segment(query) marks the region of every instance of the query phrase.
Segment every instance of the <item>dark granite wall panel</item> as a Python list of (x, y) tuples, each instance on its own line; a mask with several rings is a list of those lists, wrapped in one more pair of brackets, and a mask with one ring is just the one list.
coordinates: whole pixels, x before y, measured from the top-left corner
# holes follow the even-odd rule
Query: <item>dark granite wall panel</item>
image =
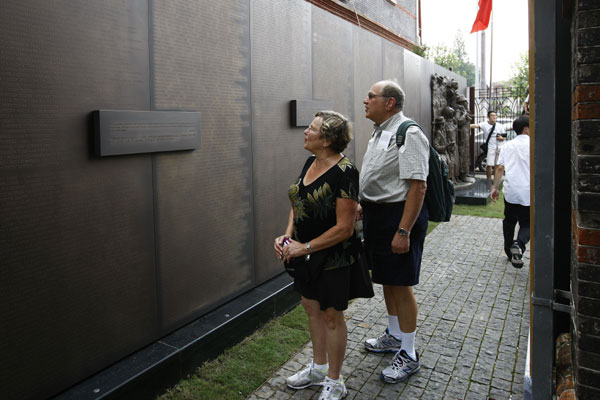
[(253, 125), (254, 207), (256, 248), (255, 253), (255, 270), (257, 282), (261, 282), (282, 271), (282, 264), (275, 258), (272, 244), (274, 238), (285, 232), (290, 209), (287, 188), (298, 175), (309, 153), (303, 149), (304, 128), (291, 128), (289, 120), (289, 100), (312, 100), (311, 67), (310, 4), (302, 0), (291, 0), (283, 2), (267, 0), (252, 0), (251, 4), (252, 116)]
[(151, 165), (148, 156), (118, 157), (103, 161), (90, 155), (90, 111), (101, 108), (143, 110), (149, 106), (147, 1), (39, 1), (3, 2), (0, 8), (0, 240), (0, 396), (4, 399), (43, 398), (72, 384), (152, 340), (157, 333), (152, 216)]
[(386, 40), (383, 40), (383, 75), (384, 79), (390, 79), (395, 81), (402, 87), (404, 87), (404, 53), (407, 52), (405, 49)]
[[(0, 391), (2, 399), (43, 398), (64, 389), (278, 273), (281, 267), (272, 254), (272, 239), (284, 230), (289, 208), (286, 190), (309, 153), (302, 149), (303, 129), (289, 127), (289, 101), (293, 99), (326, 100), (355, 123), (355, 140), (346, 153), (360, 166), (372, 124), (364, 118), (363, 99), (372, 83), (385, 78), (396, 78), (407, 92), (406, 114), (422, 123), (431, 118), (428, 87), (432, 64), (303, 0), (279, 2), (265, 0), (201, 1), (106, 0), (93, 2), (78, 0), (2, 2), (0, 13), (0, 289)], [(201, 112), (201, 144), (199, 150), (100, 158), (92, 155), (90, 111), (95, 110), (180, 110)]]
[(406, 96), (405, 103), (403, 111), (406, 116), (416, 121), (420, 124), (422, 121), (420, 119), (421, 97), (421, 90), (422, 90), (420, 81), (421, 77), (421, 67), (423, 59), (411, 52), (404, 52), (404, 84), (403, 88)]
[[(354, 56), (353, 51), (352, 26), (351, 24), (338, 18), (319, 8), (312, 6), (312, 47), (313, 99), (318, 100), (325, 100), (332, 101), (334, 110), (342, 113), (350, 119), (354, 120), (354, 110), (353, 65)], [(345, 152), (352, 161), (356, 160), (353, 141)]]
[(184, 110), (201, 112), (201, 146), (198, 150), (157, 155), (154, 159), (158, 233), (159, 291), (163, 328), (165, 332), (203, 313), (253, 285), (253, 202), (250, 116), (249, 35), (249, 7), (247, 1), (221, 1), (166, 1), (152, 2), (153, 80), (153, 107), (158, 110)]
[(355, 159), (357, 167), (360, 169), (362, 165), (362, 161), (373, 127), (373, 122), (365, 117), (364, 105), (363, 101), (367, 95), (370, 88), (374, 83), (382, 79), (382, 42), (387, 42), (380, 37), (356, 26), (353, 27), (354, 67), (353, 75), (354, 77), (354, 96), (353, 109), (355, 117), (354, 120), (354, 131)]

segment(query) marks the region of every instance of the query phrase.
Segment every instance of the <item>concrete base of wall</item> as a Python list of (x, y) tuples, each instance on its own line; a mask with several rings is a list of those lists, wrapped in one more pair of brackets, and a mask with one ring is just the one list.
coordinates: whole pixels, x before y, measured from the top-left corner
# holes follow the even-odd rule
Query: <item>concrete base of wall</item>
[(300, 302), (300, 295), (293, 290), (293, 281), (285, 272), (244, 294), (204, 316), (115, 364), (62, 393), (54, 398), (62, 400), (113, 399), (144, 399), (153, 398), (175, 384), (186, 375), (191, 373), (204, 362), (214, 358), (230, 347), (238, 343), (257, 329), (272, 319), (288, 311)]

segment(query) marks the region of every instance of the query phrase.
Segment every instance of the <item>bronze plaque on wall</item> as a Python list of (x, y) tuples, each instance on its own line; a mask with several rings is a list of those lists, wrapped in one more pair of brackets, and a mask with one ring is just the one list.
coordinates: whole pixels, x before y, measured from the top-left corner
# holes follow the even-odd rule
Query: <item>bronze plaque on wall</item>
[(319, 111), (333, 109), (331, 102), (326, 101), (296, 100), (292, 100), (290, 103), (290, 122), (292, 127), (308, 127), (314, 118), (314, 115)]
[(126, 111), (96, 110), (94, 116), (95, 155), (103, 156), (197, 149), (200, 144), (200, 112), (164, 111)]

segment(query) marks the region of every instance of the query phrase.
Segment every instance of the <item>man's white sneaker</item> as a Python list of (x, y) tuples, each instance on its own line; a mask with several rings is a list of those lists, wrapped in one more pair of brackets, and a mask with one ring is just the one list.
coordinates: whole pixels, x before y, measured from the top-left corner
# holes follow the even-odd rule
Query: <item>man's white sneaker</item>
[(286, 379), (287, 386), (293, 389), (303, 389), (308, 387), (312, 385), (320, 385), (324, 381), (326, 376), (328, 372), (327, 370), (324, 371), (314, 368), (314, 362), (311, 362), (306, 368)]
[(322, 384), (323, 385), (323, 389), (319, 398), (319, 400), (336, 400), (344, 398), (347, 394), (347, 390), (344, 383), (341, 374), (339, 380), (335, 381), (328, 377), (326, 377)]
[(387, 328), (378, 338), (374, 338), (366, 340), (364, 344), (365, 348), (369, 351), (377, 353), (392, 352), (398, 352), (401, 347), (401, 341), (390, 334)]
[(391, 383), (396, 383), (406, 381), (409, 376), (419, 371), (420, 367), (419, 356), (416, 352), (416, 360), (412, 359), (406, 352), (405, 350), (400, 350), (394, 357), (391, 365), (385, 368), (381, 373), (380, 377), (384, 382)]

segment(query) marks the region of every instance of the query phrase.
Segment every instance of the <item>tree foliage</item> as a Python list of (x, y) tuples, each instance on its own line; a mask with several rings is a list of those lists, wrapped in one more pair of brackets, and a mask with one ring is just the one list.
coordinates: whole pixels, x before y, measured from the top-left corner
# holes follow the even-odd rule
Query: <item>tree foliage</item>
[(508, 82), (510, 86), (526, 88), (529, 84), (529, 55), (527, 52), (521, 54), (516, 62), (512, 64), (512, 76), (510, 77)]
[(427, 58), (437, 64), (450, 70), (467, 79), (467, 86), (473, 86), (475, 82), (475, 65), (469, 61), (465, 46), (465, 43), (461, 32), (458, 32), (455, 38), (452, 48), (444, 45), (440, 45), (433, 47), (423, 46), (422, 48)]

